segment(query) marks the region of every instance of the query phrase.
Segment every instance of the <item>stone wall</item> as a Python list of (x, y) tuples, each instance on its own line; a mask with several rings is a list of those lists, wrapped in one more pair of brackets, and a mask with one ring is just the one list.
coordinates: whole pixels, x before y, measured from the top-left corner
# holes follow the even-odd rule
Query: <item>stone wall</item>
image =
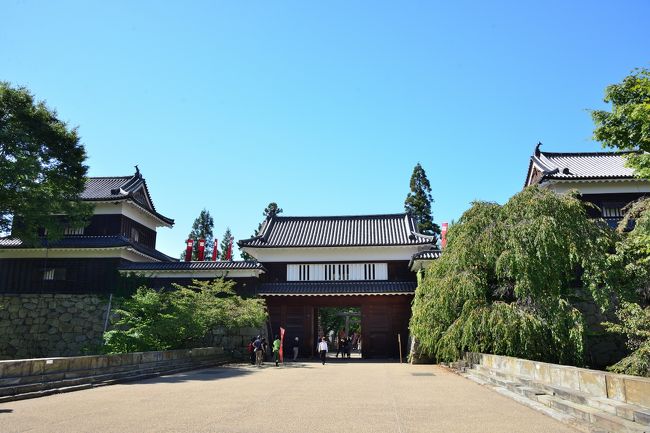
[(267, 331), (263, 328), (260, 329), (256, 328), (245, 327), (247, 328), (229, 329), (221, 328), (213, 330), (213, 334), (212, 339), (208, 343), (213, 346), (223, 347), (225, 352), (231, 355), (232, 358), (236, 360), (248, 360), (248, 353), (247, 348), (251, 338), (261, 335), (263, 337), (267, 337), (267, 341), (271, 344), (267, 336)]
[(0, 295), (0, 359), (33, 358), (59, 356), (75, 356), (86, 353), (96, 353), (102, 342), (103, 328), (108, 305), (108, 297), (95, 295), (52, 294), (25, 294), (21, 295)]
[(585, 353), (585, 362), (590, 368), (603, 369), (607, 366), (613, 365), (629, 354), (629, 351), (625, 345), (626, 340), (624, 336), (606, 332), (601, 323), (607, 321), (616, 322), (615, 309), (612, 307), (603, 313), (589, 294), (578, 293), (572, 301), (572, 305), (582, 313), (586, 324)]

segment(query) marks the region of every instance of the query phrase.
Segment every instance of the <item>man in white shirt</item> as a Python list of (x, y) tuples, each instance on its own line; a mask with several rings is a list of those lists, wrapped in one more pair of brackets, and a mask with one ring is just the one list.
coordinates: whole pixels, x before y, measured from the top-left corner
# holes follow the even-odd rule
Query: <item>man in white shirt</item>
[(323, 365), (325, 365), (326, 355), (328, 351), (328, 347), (327, 340), (325, 336), (323, 336), (321, 341), (319, 342), (318, 346), (318, 350), (320, 354), (320, 358), (322, 362)]

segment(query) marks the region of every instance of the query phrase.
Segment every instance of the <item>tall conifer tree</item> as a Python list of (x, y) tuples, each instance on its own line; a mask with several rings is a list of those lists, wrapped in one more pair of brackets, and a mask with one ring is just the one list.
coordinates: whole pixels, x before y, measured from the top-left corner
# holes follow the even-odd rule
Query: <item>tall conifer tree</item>
[[(278, 206), (276, 202), (270, 202), (264, 210), (263, 215), (265, 218), (272, 217), (283, 212), (283, 209)], [(241, 254), (242, 260), (254, 260), (254, 258), (242, 250)], [(262, 224), (260, 223), (255, 231), (253, 236), (257, 236), (261, 228)]]
[[(203, 209), (193, 223), (191, 231), (188, 235), (188, 239), (193, 239), (194, 241), (192, 256), (192, 260), (198, 260), (198, 243), (199, 239), (205, 239), (205, 256), (204, 260), (210, 260), (214, 243), (213, 231), (214, 221), (209, 212), (205, 209)], [(181, 254), (181, 260), (185, 259), (185, 249)]]
[[(228, 226), (225, 232), (220, 243), (220, 252), (219, 252), (221, 260), (227, 260), (232, 261), (233, 257), (232, 252), (230, 258), (228, 258), (228, 251), (230, 247), (230, 244), (232, 237), (231, 229)], [(233, 247), (234, 250), (234, 244)]]
[(438, 235), (440, 232), (440, 227), (433, 222), (431, 207), (433, 200), (431, 194), (431, 187), (425, 171), (418, 162), (413, 171), (410, 181), (410, 191), (407, 196), (405, 202), (405, 211), (411, 215), (416, 219), (418, 232), (427, 235)]

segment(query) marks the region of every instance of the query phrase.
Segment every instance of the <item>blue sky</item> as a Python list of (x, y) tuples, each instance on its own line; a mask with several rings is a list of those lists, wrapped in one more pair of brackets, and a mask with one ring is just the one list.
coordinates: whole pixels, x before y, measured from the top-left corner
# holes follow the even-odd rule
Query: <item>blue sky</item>
[(176, 220), (175, 228), (159, 230), (158, 248), (177, 257), (193, 220), (204, 206), (214, 215), (217, 238), (230, 226), (237, 240), (250, 236), (262, 218), (261, 212), (269, 201), (277, 201), (288, 215), (322, 215), (402, 212), (412, 167), (420, 161), (433, 184), (434, 218), (438, 223), (458, 218), (474, 199), (502, 202), (522, 188), (530, 154), (539, 140), (547, 151), (598, 151), (601, 145), (590, 140), (593, 127), (587, 108), (601, 108), (604, 86), (619, 81), (635, 67), (650, 66), (648, 23), (650, 4), (647, 0), (510, 2), (359, 1), (291, 2), (29, 1), (4, 0), (2, 8), (0, 79), (26, 86), (72, 126), (77, 126), (88, 155), (91, 176), (128, 175), (137, 163), (146, 178), (158, 211)]

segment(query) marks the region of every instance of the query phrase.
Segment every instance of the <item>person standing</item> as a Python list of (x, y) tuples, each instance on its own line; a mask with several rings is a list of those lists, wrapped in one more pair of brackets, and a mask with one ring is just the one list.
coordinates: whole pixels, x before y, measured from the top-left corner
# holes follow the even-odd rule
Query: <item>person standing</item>
[(323, 365), (325, 365), (326, 356), (328, 351), (328, 346), (327, 341), (325, 336), (323, 336), (321, 341), (319, 342), (318, 346), (318, 350), (320, 354), (320, 358), (322, 362)]
[(275, 335), (275, 338), (272, 344), (273, 353), (276, 366), (277, 368), (279, 365), (279, 352), (281, 344), (281, 341), (278, 335)]
[(263, 363), (263, 347), (262, 340), (259, 335), (254, 342), (253, 344), (255, 349), (255, 353), (256, 365), (259, 367), (261, 367)]
[(296, 362), (298, 357), (299, 351), (299, 337), (295, 337), (293, 345), (293, 361)]
[(252, 337), (248, 345), (248, 349), (249, 357), (251, 364), (251, 365), (255, 365), (256, 361), (256, 356), (254, 343), (256, 339), (255, 337)]

